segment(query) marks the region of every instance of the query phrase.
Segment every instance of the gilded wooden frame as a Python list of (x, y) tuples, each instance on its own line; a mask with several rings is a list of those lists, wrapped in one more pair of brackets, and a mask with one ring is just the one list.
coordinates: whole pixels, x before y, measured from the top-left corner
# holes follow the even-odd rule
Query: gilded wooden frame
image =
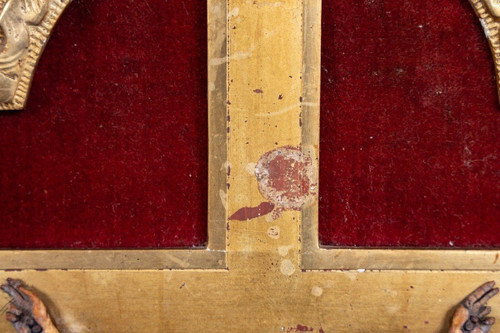
[[(319, 44), (320, 0), (209, 0), (209, 29), (220, 28), (216, 43), (210, 44), (209, 71), (219, 70), (215, 84), (218, 95), (211, 94), (210, 101), (219, 101), (219, 116), (224, 118), (225, 143), (216, 164), (210, 156), (210, 170), (232, 186), (212, 181), (209, 210), (216, 223), (209, 222), (209, 240), (219, 239), (217, 253), (224, 262), (214, 269), (192, 259), (209, 250), (122, 251), (91, 254), (82, 265), (71, 261), (81, 260), (76, 254), (84, 252), (58, 252), (63, 258), (56, 264), (43, 252), (3, 251), (0, 279), (10, 277), (22, 279), (35, 288), (46, 303), (60, 332), (298, 332), (306, 330), (312, 332), (441, 332), (448, 328), (451, 311), (466, 294), (480, 283), (500, 278), (490, 251), (479, 251), (485, 255), (480, 265), (463, 251), (373, 250), (324, 249), (319, 247), (317, 233), (317, 205), (301, 211), (287, 211), (272, 222), (260, 217), (245, 221), (226, 220), (226, 216), (246, 206), (254, 207), (263, 201), (253, 175), (248, 174), (248, 166), (277, 146), (301, 146), (309, 152), (318, 150), (319, 88)], [(133, 256), (122, 259), (129, 254), (139, 255), (151, 265), (133, 263)], [(0, 331), (11, 332), (10, 322), (0, 320)], [(494, 316), (498, 315), (499, 299), (490, 300)], [(174, 253), (185, 253), (174, 257), (178, 265), (163, 255)], [(450, 256), (457, 268), (453, 266), (446, 263)], [(221, 52), (211, 49), (218, 44)], [(7, 301), (6, 296), (0, 296), (0, 301)], [(231, 173), (224, 170), (229, 164)], [(102, 261), (97, 266), (95, 257)], [(410, 255), (420, 256), (418, 261)]]

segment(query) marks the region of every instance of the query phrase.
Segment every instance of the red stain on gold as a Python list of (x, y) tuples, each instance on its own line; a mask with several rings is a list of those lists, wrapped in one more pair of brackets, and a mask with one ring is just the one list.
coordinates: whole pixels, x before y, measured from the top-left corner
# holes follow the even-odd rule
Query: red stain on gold
[(296, 327), (292, 327), (288, 328), (287, 332), (289, 333), (292, 332), (312, 332), (314, 331), (313, 327), (309, 327), (298, 324)]
[(268, 152), (261, 156), (255, 167), (254, 171), (258, 182), (259, 191), (268, 202), (264, 202), (257, 207), (245, 207), (240, 209), (229, 218), (232, 220), (247, 220), (272, 213), (272, 219), (277, 219), (284, 210), (299, 210), (311, 204), (316, 200), (317, 192), (317, 186), (316, 179), (312, 157), (308, 154), (304, 153), (300, 147), (287, 146), (283, 146)]
[(313, 162), (311, 156), (304, 154), (299, 147), (285, 146), (273, 150), (263, 155), (258, 162), (255, 168), (255, 172), (258, 182), (259, 190), (264, 197), (283, 210), (299, 210), (315, 201), (317, 192), (317, 183), (315, 182)]
[(266, 215), (273, 211), (275, 205), (271, 203), (267, 202), (262, 202), (259, 206), (255, 207), (244, 207), (240, 209), (232, 215), (229, 219), (232, 220), (236, 220), (243, 221), (248, 220), (259, 217), (265, 215)]

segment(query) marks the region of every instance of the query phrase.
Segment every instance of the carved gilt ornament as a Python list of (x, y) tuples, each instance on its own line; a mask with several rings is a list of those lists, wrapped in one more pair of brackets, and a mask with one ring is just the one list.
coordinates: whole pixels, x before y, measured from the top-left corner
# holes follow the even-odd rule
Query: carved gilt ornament
[(1, 8), (0, 19), (1, 36), (0, 51), (0, 110), (9, 110), (22, 109), (26, 101), (35, 67), (51, 33), (52, 29), (65, 8), (71, 0), (2, 0), (0, 4)]

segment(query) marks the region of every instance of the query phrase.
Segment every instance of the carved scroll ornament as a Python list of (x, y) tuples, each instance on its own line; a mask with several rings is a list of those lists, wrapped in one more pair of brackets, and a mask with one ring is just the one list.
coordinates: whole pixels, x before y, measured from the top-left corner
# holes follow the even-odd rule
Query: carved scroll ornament
[(490, 46), (494, 62), (497, 82), (497, 89), (500, 99), (500, 0), (468, 0), (473, 7), (481, 23)]
[(0, 24), (2, 39), (0, 45), (0, 110), (7, 110), (22, 109), (26, 101), (34, 70), (54, 26), (64, 9), (71, 0), (0, 0)]

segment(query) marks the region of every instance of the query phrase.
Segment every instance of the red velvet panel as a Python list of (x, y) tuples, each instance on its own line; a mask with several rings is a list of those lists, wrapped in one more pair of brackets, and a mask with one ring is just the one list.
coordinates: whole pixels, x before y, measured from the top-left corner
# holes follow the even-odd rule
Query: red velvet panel
[(200, 246), (206, 242), (207, 194), (206, 5), (206, 1), (161, 0), (135, 1), (113, 0), (76, 0), (71, 3), (58, 24), (37, 69), (27, 107), (23, 112), (0, 113), (0, 248), (151, 248)]
[(487, 41), (477, 18), (467, 0), (400, 0), (364, 1), (323, 0), (320, 178), (320, 241), (324, 244), (339, 246), (390, 247), (497, 247), (500, 243), (500, 199), (499, 138), (500, 114), (496, 92), (493, 64)]

